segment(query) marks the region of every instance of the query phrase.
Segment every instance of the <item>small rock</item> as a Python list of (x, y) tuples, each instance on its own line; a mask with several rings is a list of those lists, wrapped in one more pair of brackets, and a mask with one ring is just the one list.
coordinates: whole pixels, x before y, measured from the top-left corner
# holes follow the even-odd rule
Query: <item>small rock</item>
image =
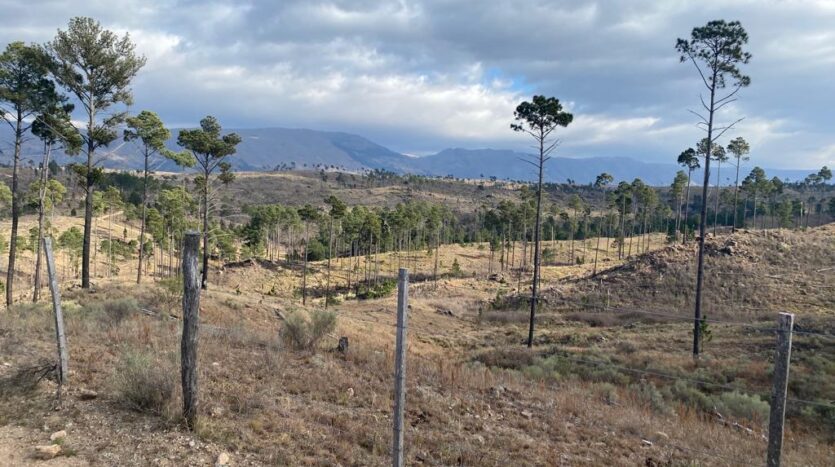
[(214, 367), (219, 367), (220, 365), (220, 363), (218, 362), (213, 362), (212, 365)]
[(229, 454), (225, 452), (221, 452), (218, 456), (215, 465), (217, 467), (227, 466), (230, 465), (230, 456)]
[(338, 342), (337, 351), (341, 353), (346, 353), (348, 349), (349, 345), (349, 342), (347, 337), (345, 336), (341, 336), (343, 337), (340, 337)]
[(188, 445), (190, 448), (194, 448), (196, 445), (195, 441), (194, 440), (190, 440), (188, 443)]
[(67, 432), (64, 430), (60, 430), (62, 431), (58, 431), (51, 434), (50, 439), (51, 441), (55, 441), (61, 439), (63, 439), (67, 437)]
[(56, 444), (46, 445), (36, 446), (34, 456), (38, 459), (47, 460), (52, 459), (61, 453), (62, 447)]
[(346, 392), (349, 398), (353, 397), (355, 393), (353, 388), (349, 387)]
[(521, 413), (522, 416), (528, 419), (531, 419), (533, 415), (530, 411), (524, 410)]
[(97, 392), (89, 389), (81, 389), (78, 396), (80, 400), (92, 400), (97, 398), (98, 396)]

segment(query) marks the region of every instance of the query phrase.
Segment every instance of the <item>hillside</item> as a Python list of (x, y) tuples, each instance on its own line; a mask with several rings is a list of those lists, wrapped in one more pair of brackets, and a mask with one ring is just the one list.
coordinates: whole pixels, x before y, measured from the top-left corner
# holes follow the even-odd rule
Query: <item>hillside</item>
[[(832, 293), (835, 283), (835, 224), (829, 224), (802, 232), (783, 230), (739, 230), (735, 235), (709, 236), (706, 242), (704, 305), (708, 316), (756, 319), (773, 319), (772, 310), (782, 310), (809, 315), (833, 315), (835, 311), (835, 297)], [(601, 303), (605, 293), (611, 306), (639, 307), (667, 312), (689, 305), (695, 276), (694, 260), (698, 245), (692, 243), (687, 245), (669, 245), (657, 251), (635, 257), (622, 265), (602, 271), (597, 276), (567, 282), (554, 289), (554, 293), (570, 293), (574, 298), (581, 294), (588, 303)]]
[[(54, 352), (49, 306), (20, 305), (0, 315), (0, 439), (9, 458), (23, 465), (38, 463), (29, 455), (35, 445), (49, 444), (50, 433), (64, 431), (60, 456), (51, 465), (85, 465), (105, 460), (112, 464), (207, 465), (226, 455), (233, 465), (353, 464), (382, 465), (388, 462), (391, 422), (391, 368), (394, 333), (394, 296), (365, 300), (346, 299), (335, 305), (338, 327), (313, 351), (294, 350), (277, 337), (291, 315), (316, 313), (317, 304), (302, 305), (291, 294), (299, 279), (298, 265), (264, 262), (225, 265), (201, 298), (201, 423), (195, 434), (185, 431), (177, 416), (180, 402), (177, 380), (178, 299), (166, 281), (127, 286), (132, 276), (127, 266), (123, 278), (97, 277), (93, 293), (78, 290), (65, 280), (64, 298), (72, 356), (70, 386), (65, 390), (60, 410), (53, 410), (55, 385), (49, 380), (23, 387), (26, 372)], [(493, 281), (487, 278), (488, 251), (478, 245), (448, 245), (441, 254), (443, 281), (412, 284), (410, 299), (406, 448), (409, 464), (450, 465), (602, 465), (739, 465), (763, 457), (763, 401), (756, 397), (668, 382), (660, 378), (582, 364), (583, 359), (753, 388), (754, 394), (767, 392), (771, 336), (716, 324), (703, 362), (695, 364), (687, 353), (688, 323), (629, 319), (624, 322), (593, 320), (579, 304), (544, 311), (539, 319), (537, 344), (531, 352), (523, 349), (527, 313), (501, 307), (495, 299), (514, 290), (515, 275)], [(605, 253), (605, 272), (592, 279), (590, 265), (546, 266), (546, 283), (581, 301), (583, 288), (601, 280), (612, 285), (662, 275), (690, 259), (691, 248), (665, 247), (653, 240), (649, 253), (622, 262)], [(825, 465), (833, 454), (825, 423), (791, 405), (788, 438), (784, 460), (791, 465)], [(825, 365), (826, 343), (798, 337), (797, 357), (793, 363), (792, 394), (815, 400), (826, 399), (834, 373)], [(798, 250), (833, 240), (832, 226), (807, 233), (773, 232)], [(738, 235), (739, 254), (729, 255), (728, 264), (742, 263), (761, 246), (755, 232)], [(421, 252), (402, 259), (417, 272), (430, 270), (432, 259)], [(324, 263), (312, 263), (311, 287), (321, 287)], [(382, 271), (388, 275), (401, 259), (383, 254)], [(333, 350), (339, 336), (346, 336), (351, 345), (346, 355)], [(447, 276), (453, 259), (459, 259), (465, 277)], [(825, 316), (827, 309), (799, 311), (804, 317)], [(550, 247), (565, 251), (568, 241)]]
[[(449, 148), (425, 157), (410, 157), (389, 149), (361, 136), (347, 133), (285, 128), (261, 128), (257, 129), (226, 129), (240, 135), (242, 140), (231, 162), (236, 169), (242, 171), (269, 171), (277, 168), (292, 169), (324, 168), (352, 171), (380, 169), (400, 173), (475, 179), (495, 177), (504, 180), (533, 181), (537, 175), (529, 164), (519, 162), (520, 157), (530, 159), (530, 155), (510, 150)], [(545, 181), (565, 183), (569, 179), (580, 184), (592, 183), (600, 173), (608, 172), (618, 181), (640, 178), (651, 185), (662, 186), (668, 185), (680, 167), (671, 163), (653, 163), (626, 157), (599, 157), (581, 158), (563, 157), (561, 152), (560, 157), (556, 157), (546, 165)], [(119, 141), (100, 152), (107, 155), (102, 162), (105, 167), (115, 169), (141, 169), (141, 158), (136, 146)], [(36, 165), (41, 159), (42, 147), (35, 138), (30, 138), (24, 143), (22, 159)], [(813, 170), (794, 170), (766, 169), (767, 175), (792, 180), (801, 180)], [(10, 162), (11, 144), (4, 144), (0, 153), (0, 162)], [(0, 142), (11, 142), (11, 134), (8, 128), (0, 126)], [(176, 144), (177, 129), (172, 129), (172, 137), (166, 145), (173, 150), (181, 149)], [(162, 163), (157, 169), (165, 171), (178, 171), (177, 167), (171, 163)], [(55, 158), (63, 164), (77, 159), (58, 153)], [(700, 184), (701, 177), (696, 172), (693, 177), (693, 184)], [(741, 168), (743, 175), (754, 166), (749, 164)]]
[[(508, 150), (486, 149), (468, 149), (457, 148), (444, 150), (436, 154), (417, 159), (413, 164), (425, 173), (440, 175), (451, 175), (461, 178), (487, 178), (494, 175), (502, 179), (521, 180), (534, 180), (536, 176), (534, 169), (528, 164), (519, 160), (533, 160), (532, 155)], [(669, 164), (659, 164), (647, 163), (628, 158), (597, 157), (582, 158), (554, 157), (546, 166), (545, 177), (547, 181), (564, 182), (570, 179), (582, 184), (594, 182), (597, 175), (605, 172), (610, 174), (618, 181), (639, 178), (652, 185), (667, 185), (675, 172), (675, 167)]]

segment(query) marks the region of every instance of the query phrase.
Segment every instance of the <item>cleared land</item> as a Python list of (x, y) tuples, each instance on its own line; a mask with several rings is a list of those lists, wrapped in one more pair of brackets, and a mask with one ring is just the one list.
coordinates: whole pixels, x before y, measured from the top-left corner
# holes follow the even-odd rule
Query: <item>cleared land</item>
[[(599, 275), (591, 277), (593, 263), (546, 266), (544, 277), (547, 301), (539, 317), (535, 349), (527, 351), (522, 346), (527, 330), (522, 294), (527, 293), (526, 274), (515, 269), (487, 279), (489, 249), (478, 245), (442, 247), (439, 256), (441, 280), (430, 281), (435, 256), (424, 250), (400, 257), (428, 281), (412, 285), (410, 314), (406, 445), (409, 462), (437, 465), (637, 465), (737, 465), (764, 458), (764, 412), (774, 340), (769, 328), (778, 309), (797, 312), (799, 329), (821, 335), (796, 336), (790, 396), (831, 405), (835, 390), (833, 296), (831, 292), (835, 228), (829, 226), (805, 232), (751, 232), (712, 241), (707, 270), (736, 274), (726, 281), (713, 274), (707, 286), (708, 318), (750, 323), (752, 327), (712, 322), (704, 359), (695, 363), (689, 355), (691, 328), (687, 295), (692, 278), (693, 246), (667, 246), (654, 237), (649, 253), (623, 261), (599, 251)], [(131, 263), (120, 264), (120, 276), (96, 278), (96, 292), (65, 291), (72, 373), (60, 411), (53, 410), (55, 385), (48, 380), (29, 388), (11, 384), (22, 368), (32, 367), (55, 352), (49, 307), (21, 305), (0, 314), (0, 376), (4, 382), (0, 402), (0, 436), (10, 441), (12, 459), (34, 463), (29, 454), (35, 444), (48, 444), (49, 432), (67, 429), (64, 456), (52, 462), (177, 465), (213, 463), (220, 452), (228, 452), (236, 465), (384, 465), (390, 448), (394, 296), (356, 301), (348, 290), (336, 306), (337, 326), (314, 351), (293, 351), (278, 338), (287, 316), (312, 313), (324, 304), (319, 296), (304, 307), (294, 295), (301, 284), (299, 264), (246, 262), (221, 268), (202, 299), (200, 358), (202, 422), (193, 436), (179, 422), (178, 333), (180, 328), (177, 286), (169, 281), (129, 287)], [(786, 459), (788, 465), (827, 465), (834, 456), (830, 409), (791, 403)], [(311, 263), (310, 289), (323, 287), (324, 262)], [(378, 258), (383, 276), (397, 267), (398, 257), (386, 254)], [(151, 392), (149, 404), (139, 406), (125, 386)], [(348, 354), (331, 351), (340, 335), (350, 339)], [(566, 252), (568, 242), (545, 246)], [(336, 269), (348, 269), (346, 260), (334, 262)], [(453, 276), (452, 261), (457, 260), (461, 273)], [(87, 400), (87, 389), (99, 394)]]

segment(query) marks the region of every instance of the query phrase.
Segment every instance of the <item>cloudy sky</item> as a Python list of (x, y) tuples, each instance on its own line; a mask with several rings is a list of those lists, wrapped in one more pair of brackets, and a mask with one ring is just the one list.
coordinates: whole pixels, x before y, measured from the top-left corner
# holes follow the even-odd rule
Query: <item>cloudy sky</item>
[(743, 136), (752, 144), (752, 158), (768, 168), (812, 168), (835, 163), (835, 12), (834, 0), (658, 0), (652, 1), (444, 0), (258, 1), (88, 0), (84, 2), (1, 0), (0, 45), (15, 40), (46, 42), (73, 16), (92, 16), (114, 31), (129, 32), (148, 61), (135, 83), (135, 110), (154, 109), (172, 126), (194, 125), (204, 115), (213, 114), (229, 128), (283, 126), (355, 132), (403, 153), (426, 154), (448, 147), (526, 149), (528, 141), (508, 129), (515, 105), (535, 93), (558, 97), (575, 115), (574, 123), (561, 133), (560, 156), (626, 156), (651, 161), (673, 161), (677, 154), (702, 136), (688, 110), (699, 106), (700, 80), (691, 65), (679, 63), (674, 47), (676, 37), (687, 37), (692, 28), (713, 19), (740, 20), (750, 35), (751, 63), (744, 68), (753, 83), (721, 117), (722, 121), (746, 117), (730, 137)]

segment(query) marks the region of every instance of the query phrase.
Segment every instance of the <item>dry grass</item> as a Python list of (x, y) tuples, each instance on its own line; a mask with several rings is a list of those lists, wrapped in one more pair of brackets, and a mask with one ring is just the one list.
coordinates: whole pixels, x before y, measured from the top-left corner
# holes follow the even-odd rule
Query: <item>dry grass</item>
[[(729, 391), (694, 392), (691, 384), (670, 384), (658, 378), (592, 368), (560, 360), (559, 355), (608, 361), (614, 364), (728, 384), (745, 384), (767, 392), (771, 336), (766, 333), (740, 333), (737, 327), (715, 326), (703, 360), (697, 366), (686, 352), (690, 337), (688, 323), (653, 322), (631, 315), (574, 310), (570, 313), (544, 311), (538, 325), (535, 350), (523, 349), (528, 313), (489, 308), (500, 289), (509, 294), (514, 285), (469, 278), (413, 285), (410, 303), (406, 447), (408, 463), (442, 465), (741, 465), (764, 457), (761, 401)], [(157, 457), (178, 462), (211, 462), (219, 450), (230, 451), (237, 465), (386, 465), (390, 441), (394, 298), (344, 302), (333, 308), (338, 320), (335, 332), (323, 336), (320, 348), (334, 348), (338, 335), (350, 338), (350, 352), (299, 352), (278, 344), (283, 323), (274, 314), (316, 313), (296, 300), (253, 292), (257, 287), (281, 277), (282, 270), (266, 272), (257, 267), (225, 272), (223, 286), (213, 286), (201, 297), (200, 398), (199, 448), (191, 449), (176, 416), (161, 409), (178, 406), (179, 388), (175, 359), (180, 323), (168, 315), (177, 309), (158, 286), (103, 285), (94, 293), (76, 290), (64, 292), (71, 357), (72, 383), (62, 411), (56, 415), (50, 410), (53, 388), (47, 380), (29, 396), (3, 395), (0, 400), (4, 423), (22, 423), (35, 429), (69, 422), (88, 439), (74, 445), (80, 458), (119, 464), (148, 463)], [(0, 313), (0, 349), (7, 367), (0, 365), (0, 376), (55, 352), (50, 310), (42, 305)], [(798, 338), (792, 371), (794, 395), (817, 398), (831, 387), (826, 375), (835, 374), (825, 353), (827, 343)], [(792, 465), (827, 465), (834, 451), (821, 426), (802, 425), (791, 407), (786, 462)], [(123, 401), (132, 399), (113, 378), (124, 373), (125, 355), (144, 355), (143, 369), (123, 381), (133, 381), (151, 410), (137, 412)], [(458, 256), (465, 272), (483, 258), (477, 247), (451, 246), (443, 258)], [(753, 432), (717, 423), (704, 404), (719, 404), (724, 415), (752, 428)], [(94, 388), (102, 394), (96, 401), (80, 401), (72, 394), (78, 388)], [(154, 381), (164, 381), (172, 391), (145, 399)], [(587, 264), (553, 272), (557, 276), (588, 273)], [(138, 443), (121, 443), (128, 432)], [(237, 284), (253, 287), (236, 294)]]

